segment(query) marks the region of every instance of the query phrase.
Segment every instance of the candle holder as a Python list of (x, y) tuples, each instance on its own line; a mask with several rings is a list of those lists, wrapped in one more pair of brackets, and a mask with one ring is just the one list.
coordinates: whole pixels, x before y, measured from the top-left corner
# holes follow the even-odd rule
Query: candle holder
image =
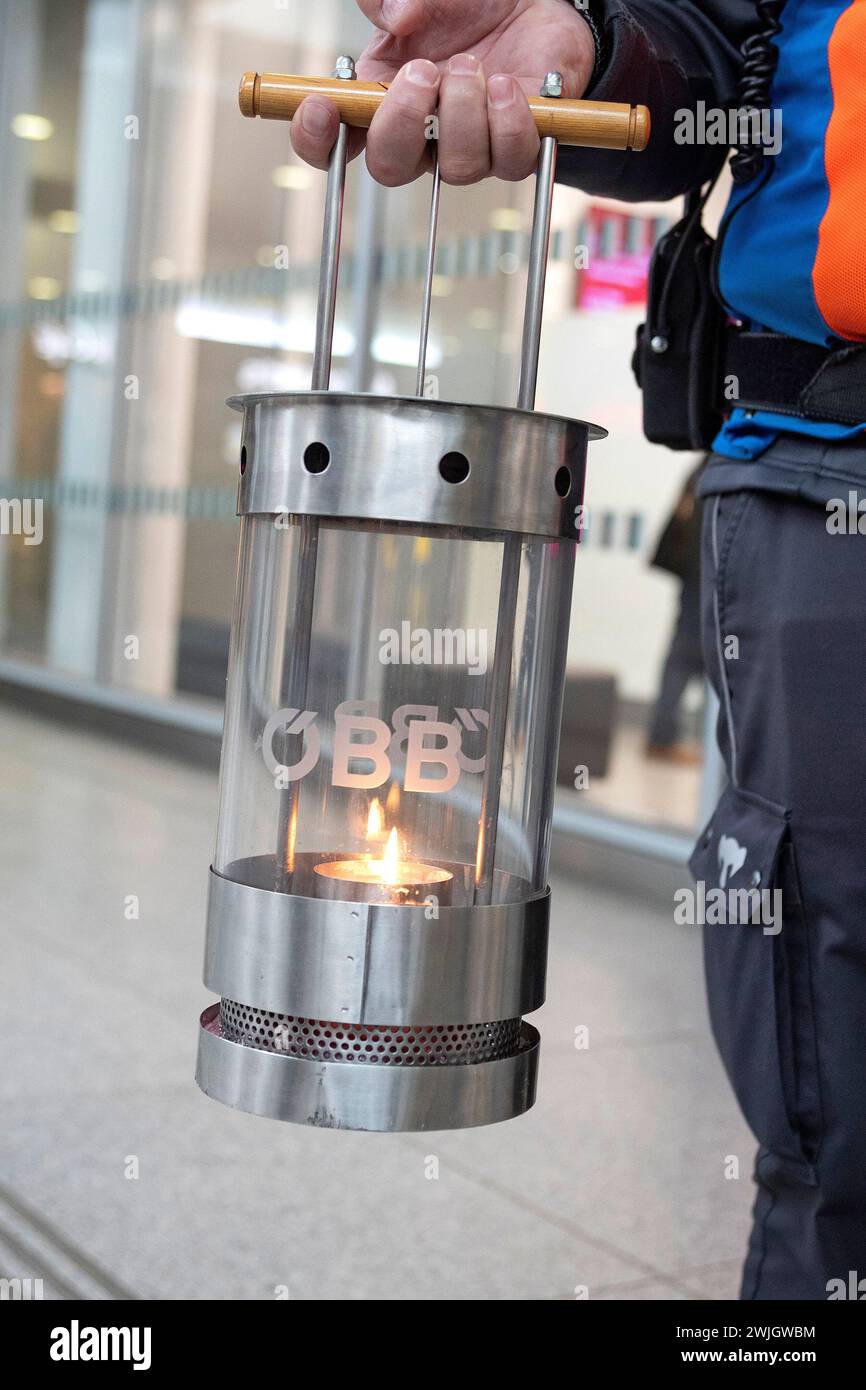
[[(377, 397), (328, 391), (348, 128), (341, 126), (328, 178), (312, 391), (237, 397), (228, 403), (243, 414), (239, 492), (240, 552), (230, 651), (217, 844), (210, 880), (204, 982), (220, 999), (201, 1015), (197, 1080), (205, 1093), (244, 1111), (323, 1127), (374, 1130), (446, 1129), (501, 1121), (529, 1109), (535, 1096), (539, 1035), (523, 1018), (544, 1000), (549, 902), (547, 867), (573, 575), (588, 441), (605, 433), (591, 424), (533, 413), (556, 147), (555, 135), (544, 136), (537, 180), (518, 406), (504, 409), (422, 397), (439, 197), (438, 171), (434, 170), (416, 397)], [(549, 78), (542, 97), (548, 122), (557, 84)], [(254, 115), (251, 82), (245, 76), (241, 108)], [(341, 59), (335, 81), (351, 80), (353, 67)], [(268, 92), (297, 80), (268, 76)]]

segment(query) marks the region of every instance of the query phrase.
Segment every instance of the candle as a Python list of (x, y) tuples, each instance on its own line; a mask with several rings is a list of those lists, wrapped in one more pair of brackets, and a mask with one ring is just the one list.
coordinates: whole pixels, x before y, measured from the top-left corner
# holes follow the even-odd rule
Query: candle
[(402, 858), (396, 827), (391, 830), (381, 859), (368, 855), (361, 858), (330, 861), (315, 866), (320, 896), (342, 900), (396, 904), (424, 902), (428, 897), (434, 896), (440, 906), (449, 903), (453, 876), (450, 871), (414, 860)]

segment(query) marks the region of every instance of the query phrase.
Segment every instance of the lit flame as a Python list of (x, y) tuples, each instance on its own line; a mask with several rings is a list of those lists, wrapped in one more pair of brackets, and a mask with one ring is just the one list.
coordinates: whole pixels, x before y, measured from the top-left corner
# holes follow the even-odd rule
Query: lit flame
[(385, 826), (383, 809), (377, 797), (373, 799), (370, 805), (367, 826), (367, 838), (372, 839), (382, 835)]
[(399, 877), (400, 848), (396, 826), (391, 831), (386, 844), (383, 856), (380, 862), (381, 868), (381, 879), (384, 884), (393, 885), (398, 883)]

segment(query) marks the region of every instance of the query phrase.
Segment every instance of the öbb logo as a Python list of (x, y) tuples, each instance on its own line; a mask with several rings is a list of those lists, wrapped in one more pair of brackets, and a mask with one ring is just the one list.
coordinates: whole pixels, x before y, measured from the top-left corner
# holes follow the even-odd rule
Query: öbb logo
[[(377, 788), (394, 776), (394, 763), (403, 763), (402, 789), (409, 792), (441, 793), (453, 790), (463, 773), (482, 773), (486, 756), (472, 758), (462, 748), (463, 733), (475, 734), (489, 724), (486, 710), (456, 708), (453, 722), (440, 721), (438, 707), (406, 703), (395, 710), (390, 725), (375, 714), (375, 701), (343, 701), (335, 712), (332, 745), (332, 786), (367, 790)], [(263, 759), (278, 791), (304, 778), (317, 766), (323, 748), (317, 712), (283, 707), (268, 718), (261, 741)], [(290, 748), (301, 742), (300, 756), (292, 763), (285, 761)]]

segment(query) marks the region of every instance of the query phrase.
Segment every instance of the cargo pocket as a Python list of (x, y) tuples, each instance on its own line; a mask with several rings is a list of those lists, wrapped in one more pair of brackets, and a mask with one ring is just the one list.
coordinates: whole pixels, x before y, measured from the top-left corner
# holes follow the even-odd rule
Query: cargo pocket
[(788, 814), (783, 808), (736, 787), (727, 789), (688, 862), (696, 883), (696, 901), (704, 927), (705, 963), (710, 1017), (716, 1043), (743, 1114), (760, 1144), (773, 1152), (799, 1180), (815, 1183), (814, 1165), (820, 1140), (821, 1122), (811, 970), (811, 944), (801, 896)]

